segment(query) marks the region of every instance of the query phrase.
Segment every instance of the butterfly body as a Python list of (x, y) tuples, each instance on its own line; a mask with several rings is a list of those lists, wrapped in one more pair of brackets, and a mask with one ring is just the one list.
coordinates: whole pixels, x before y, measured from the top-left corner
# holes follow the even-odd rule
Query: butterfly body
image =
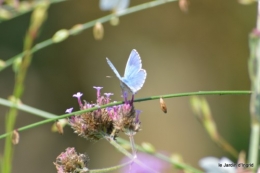
[(120, 75), (112, 63), (108, 58), (106, 58), (109, 65), (120, 81), (120, 85), (123, 92), (126, 92), (134, 94), (141, 89), (145, 81), (147, 74), (145, 70), (143, 69), (142, 68), (142, 64), (141, 59), (138, 53), (135, 49), (133, 49), (130, 54), (129, 58), (127, 62), (125, 70), (124, 77), (121, 77)]

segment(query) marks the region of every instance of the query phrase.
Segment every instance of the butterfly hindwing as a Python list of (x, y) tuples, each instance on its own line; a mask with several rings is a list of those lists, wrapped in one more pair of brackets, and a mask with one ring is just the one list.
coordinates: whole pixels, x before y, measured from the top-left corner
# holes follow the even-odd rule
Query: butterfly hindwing
[(145, 81), (147, 73), (146, 72), (144, 69), (142, 69), (138, 71), (135, 75), (130, 78), (123, 77), (122, 80), (123, 83), (129, 87), (133, 94), (134, 94), (141, 89)]

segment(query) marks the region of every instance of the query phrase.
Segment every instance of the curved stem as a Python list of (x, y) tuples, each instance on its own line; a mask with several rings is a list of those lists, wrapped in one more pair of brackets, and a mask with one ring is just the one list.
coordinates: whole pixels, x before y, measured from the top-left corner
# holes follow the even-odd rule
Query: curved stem
[[(24, 47), (23, 49), (25, 53), (24, 54), (21, 58), (22, 58), (22, 60), (18, 67), (15, 71), (16, 73), (14, 86), (13, 93), (13, 103), (6, 117), (6, 132), (9, 133), (14, 130), (14, 128), (16, 120), (18, 113), (17, 106), (19, 103), (19, 101), (23, 94), (24, 90), (24, 81), (33, 56), (32, 55), (29, 50), (31, 50), (35, 40), (39, 33), (39, 31), (46, 18), (47, 14), (47, 10), (49, 6), (49, 3), (43, 3), (45, 4), (37, 5), (37, 6), (32, 13), (29, 27), (25, 35), (24, 42)], [(10, 135), (6, 137), (5, 144), (3, 161), (2, 172), (7, 173), (11, 172), (12, 166), (13, 150), (11, 137)], [(37, 15), (40, 11), (43, 15)]]
[(107, 172), (111, 171), (116, 170), (123, 167), (131, 164), (133, 162), (131, 161), (124, 163), (119, 165), (107, 168), (99, 169), (93, 169), (88, 171), (88, 173), (96, 173)]
[[(150, 100), (154, 100), (162, 98), (169, 98), (180, 97), (198, 95), (247, 95), (251, 94), (251, 91), (198, 91), (200, 92), (195, 92), (181, 93), (164, 95), (147, 97), (148, 98), (142, 98), (134, 100), (134, 102), (140, 102)], [(19, 131), (27, 130), (31, 128), (37, 127), (37, 126), (52, 122), (54, 122), (59, 119), (66, 118), (76, 114), (81, 114), (81, 113), (93, 111), (98, 109), (122, 104), (125, 103), (122, 101), (117, 101), (119, 102), (112, 103), (105, 105), (100, 106), (99, 108), (97, 107), (89, 109), (70, 113), (71, 114), (66, 114), (45, 120), (34, 123), (17, 129)], [(10, 132), (0, 135), (0, 139), (4, 138), (11, 134), (11, 132)], [(28, 110), (29, 106), (25, 106), (23, 111)], [(17, 106), (18, 109), (21, 107)], [(44, 113), (47, 113), (43, 111), (41, 111)], [(3, 103), (1, 102), (0, 102), (1, 105)], [(35, 111), (34, 114), (36, 114)]]
[[(145, 3), (120, 11), (116, 14), (111, 14), (97, 19), (86, 23), (82, 24), (82, 27), (78, 29), (77, 30), (76, 32), (78, 33), (92, 27), (98, 22), (102, 23), (110, 21), (110, 19), (116, 15), (117, 16), (123, 16), (129, 14), (146, 9), (147, 9), (161, 5), (170, 2), (177, 1), (179, 0), (158, 0), (154, 1)], [(48, 39), (35, 45), (28, 53), (32, 54), (42, 49), (57, 43), (55, 43), (51, 40), (53, 39), (52, 38)], [(27, 52), (23, 52), (19, 54), (14, 56), (6, 61), (5, 66), (0, 67), (0, 71), (1, 71), (8, 67), (18, 58), (25, 55), (24, 54)], [(70, 28), (69, 33), (70, 36), (75, 35), (75, 30)]]
[(46, 112), (29, 106), (22, 104), (15, 104), (12, 102), (8, 100), (1, 98), (0, 99), (0, 105), (3, 105), (8, 107), (12, 107), (12, 106), (18, 109), (35, 115), (38, 116), (48, 119), (49, 118), (55, 118), (57, 115)]

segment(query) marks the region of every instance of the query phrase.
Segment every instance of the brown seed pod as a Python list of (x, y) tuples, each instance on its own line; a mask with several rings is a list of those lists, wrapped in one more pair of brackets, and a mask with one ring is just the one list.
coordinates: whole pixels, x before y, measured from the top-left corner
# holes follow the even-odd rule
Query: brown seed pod
[(189, 1), (187, 0), (179, 0), (179, 7), (183, 13), (184, 12), (187, 13), (188, 11)]
[(104, 28), (102, 24), (103, 23), (97, 22), (94, 27), (93, 30), (93, 34), (95, 39), (98, 40), (102, 40), (104, 35)]
[(12, 137), (12, 143), (15, 145), (19, 143), (19, 139), (20, 137), (18, 132), (15, 128), (15, 130), (13, 130)]
[(63, 127), (59, 121), (58, 120), (55, 124), (57, 128), (58, 133), (63, 134)]
[(165, 113), (167, 113), (167, 107), (163, 99), (161, 97), (160, 99), (160, 104), (161, 110)]

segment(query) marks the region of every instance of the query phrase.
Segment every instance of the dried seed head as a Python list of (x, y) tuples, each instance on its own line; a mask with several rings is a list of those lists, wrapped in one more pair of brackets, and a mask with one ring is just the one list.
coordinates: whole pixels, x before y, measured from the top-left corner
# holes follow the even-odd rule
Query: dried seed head
[(114, 138), (115, 138), (120, 131), (124, 132), (128, 134), (130, 130), (132, 135), (139, 131), (140, 131), (140, 126), (141, 122), (139, 121), (139, 117), (140, 111), (135, 111), (133, 104), (133, 99), (125, 102), (124, 104), (111, 107), (103, 108), (99, 108), (101, 106), (106, 104), (111, 103), (110, 97), (114, 93), (104, 93), (104, 97), (100, 91), (103, 87), (94, 87), (97, 91), (97, 102), (91, 104), (85, 101), (83, 106), (80, 99), (81, 93), (78, 98), (77, 96), (79, 105), (82, 105), (80, 109), (83, 110), (95, 107), (99, 107), (96, 111), (87, 112), (77, 115), (70, 117), (68, 121), (75, 133), (76, 133), (80, 136), (92, 141), (96, 141), (103, 138), (104, 134), (107, 134)]
[(18, 132), (15, 128), (15, 130), (13, 130), (12, 137), (12, 143), (15, 145), (19, 143), (19, 141), (20, 137)]
[(75, 150), (74, 148), (67, 148), (65, 152), (63, 152), (56, 158), (56, 162), (54, 162), (54, 164), (56, 167), (58, 173), (69, 173), (67, 172), (80, 173), (87, 172), (88, 170), (88, 168), (87, 167), (90, 159), (89, 158), (86, 154), (78, 154)]
[(58, 133), (63, 134), (63, 128), (60, 122), (58, 121), (55, 123), (57, 128)]
[(69, 37), (69, 31), (66, 29), (62, 29), (58, 31), (53, 35), (52, 40), (54, 43), (58, 43), (63, 41)]
[(160, 104), (161, 110), (165, 113), (167, 113), (167, 108), (165, 103), (163, 99), (161, 97), (160, 100)]
[(184, 12), (187, 13), (188, 11), (189, 1), (187, 0), (179, 0), (179, 7), (183, 13)]
[[(53, 132), (57, 132), (61, 134), (63, 134), (63, 128), (68, 124), (68, 120), (66, 119), (60, 119), (52, 125), (51, 131)], [(68, 110), (70, 110), (69, 108)]]
[(115, 15), (113, 16), (112, 16), (110, 20), (110, 24), (113, 26), (117, 26), (119, 23), (119, 17)]
[(98, 40), (102, 40), (104, 35), (104, 28), (102, 24), (103, 23), (97, 22), (94, 27), (93, 30), (93, 34), (95, 39)]

